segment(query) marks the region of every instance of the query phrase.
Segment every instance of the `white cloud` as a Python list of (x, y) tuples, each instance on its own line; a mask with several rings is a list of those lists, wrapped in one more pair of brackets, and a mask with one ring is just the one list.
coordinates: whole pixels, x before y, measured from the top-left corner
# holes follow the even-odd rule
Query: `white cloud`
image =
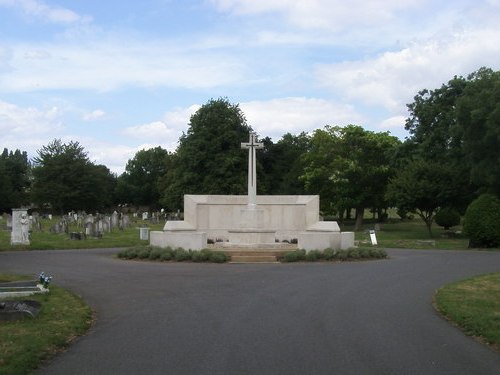
[(102, 109), (97, 109), (91, 112), (83, 114), (83, 120), (86, 121), (93, 121), (101, 119), (106, 115), (105, 111), (101, 110)]
[(175, 151), (179, 139), (183, 131), (187, 130), (191, 115), (195, 113), (201, 106), (197, 104), (195, 104), (185, 108), (177, 108), (164, 114), (162, 119), (148, 123), (130, 127), (123, 130), (123, 134), (129, 137), (149, 142), (146, 145), (150, 148), (160, 146), (170, 151)]
[(61, 119), (62, 114), (58, 107), (53, 107), (43, 110), (32, 107), (22, 107), (0, 100), (0, 131), (3, 137), (15, 137), (38, 134), (51, 133), (55, 133), (63, 127)]
[(386, 119), (381, 122), (378, 129), (385, 130), (400, 129), (404, 127), (406, 119), (406, 117), (401, 115), (397, 116), (394, 116)]
[(347, 61), (342, 63), (317, 65), (316, 74), (318, 83), (342, 95), (347, 100), (360, 100), (367, 105), (381, 105), (392, 111), (400, 111), (421, 89), (438, 87), (456, 75), (465, 75), (483, 66), (495, 68), (500, 67), (499, 63), (498, 40), (500, 40), (500, 30), (489, 29), (464, 32), (439, 39), (416, 42), (404, 49), (394, 52), (386, 52), (378, 56), (361, 61)]
[(261, 137), (269, 136), (276, 141), (284, 134), (288, 132), (294, 134), (299, 133), (303, 131), (308, 132), (318, 128), (322, 128), (328, 124), (333, 125), (362, 124), (364, 120), (363, 116), (356, 112), (352, 106), (340, 103), (331, 102), (323, 99), (298, 97), (289, 97), (287, 98), (275, 99), (267, 101), (254, 101), (241, 103), (240, 106), (246, 117), (249, 125), (258, 132)]
[(7, 72), (0, 72), (0, 91), (21, 91), (57, 89), (88, 89), (107, 91), (128, 85), (148, 87), (155, 86), (194, 88), (211, 88), (244, 80), (245, 74), (242, 64), (233, 56), (205, 51), (192, 51), (189, 46), (179, 47), (166, 42), (137, 41), (111, 38), (105, 40), (74, 43), (68, 42), (56, 42), (44, 44), (19, 44), (10, 46), (10, 60), (6, 64), (14, 68)]
[(56, 7), (48, 5), (42, 1), (38, 0), (0, 0), (0, 6), (15, 8), (19, 9), (29, 16), (35, 17), (47, 22), (67, 24), (70, 24), (78, 22), (90, 22), (92, 17), (80, 15), (69, 9), (61, 7)]
[(256, 15), (266, 13), (281, 13), (291, 24), (307, 29), (316, 29), (337, 30), (356, 27), (360, 24), (364, 26), (376, 24), (383, 24), (396, 19), (397, 12), (402, 9), (410, 9), (423, 2), (415, 0), (352, 0), (347, 2), (342, 0), (310, 0), (306, 1), (286, 0), (209, 0), (220, 12), (227, 12), (238, 15)]

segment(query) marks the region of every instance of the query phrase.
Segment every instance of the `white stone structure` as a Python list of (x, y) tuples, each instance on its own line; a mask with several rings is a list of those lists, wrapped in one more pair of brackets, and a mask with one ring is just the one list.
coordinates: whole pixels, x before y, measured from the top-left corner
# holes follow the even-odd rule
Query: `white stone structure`
[(255, 134), (251, 132), (249, 142), (240, 146), (249, 150), (248, 196), (224, 195), (184, 195), (184, 221), (167, 221), (162, 232), (156, 231), (150, 232), (150, 244), (154, 246), (167, 247), (181, 247), (187, 249), (198, 250), (207, 247), (207, 240), (220, 241), (227, 247), (245, 247), (249, 248), (278, 247), (280, 241), (298, 239), (298, 247), (307, 250), (331, 248), (348, 248), (354, 246), (354, 233), (341, 233), (337, 222), (324, 222), (319, 220), (319, 195), (279, 196), (257, 196), (256, 191), (257, 178), (256, 173), (256, 150), (263, 147), (262, 143), (257, 143)]
[(17, 209), (12, 209), (12, 223), (11, 240), (11, 244), (16, 245), (30, 245), (29, 232), (29, 221), (26, 209), (19, 208)]

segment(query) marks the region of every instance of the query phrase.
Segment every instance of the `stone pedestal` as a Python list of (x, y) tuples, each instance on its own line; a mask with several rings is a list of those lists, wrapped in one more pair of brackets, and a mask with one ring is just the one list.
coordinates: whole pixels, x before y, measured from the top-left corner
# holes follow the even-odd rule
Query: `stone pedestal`
[(205, 232), (189, 231), (167, 231), (163, 232), (157, 231), (152, 231), (150, 234), (150, 245), (163, 248), (167, 247), (176, 248), (180, 247), (189, 250), (201, 250), (207, 247), (207, 235)]
[(243, 229), (239, 230), (229, 230), (229, 244), (247, 244), (251, 245), (266, 244), (275, 244), (275, 231), (271, 230), (247, 229)]

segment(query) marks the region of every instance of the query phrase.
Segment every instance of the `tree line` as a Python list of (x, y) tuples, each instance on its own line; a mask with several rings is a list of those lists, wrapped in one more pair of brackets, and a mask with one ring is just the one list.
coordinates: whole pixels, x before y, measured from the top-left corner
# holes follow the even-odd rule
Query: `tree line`
[[(430, 229), (437, 211), (444, 208), (455, 210), (463, 214), (471, 201), (483, 193), (500, 194), (500, 73), (487, 68), (482, 68), (465, 77), (456, 76), (439, 88), (421, 90), (407, 106), (409, 113), (405, 126), (409, 134), (404, 142), (386, 132), (372, 132), (358, 125), (328, 125), (309, 134), (285, 134), (275, 143), (268, 137), (259, 140), (265, 145), (257, 156), (258, 194), (282, 195), (317, 194), (321, 195), (321, 212), (343, 220), (355, 212), (356, 227), (361, 227), (364, 211), (369, 208), (379, 220), (385, 219), (387, 207), (397, 207), (400, 216), (404, 217), (411, 212), (418, 214)], [(223, 98), (210, 100), (191, 116), (187, 132), (181, 136), (175, 153), (160, 147), (139, 151), (127, 163), (124, 173), (119, 176), (112, 174), (107, 167), (91, 162), (82, 145), (77, 142), (63, 143), (57, 139), (40, 149), (34, 160), (28, 160), (26, 152), (4, 150), (0, 158), (0, 211), (8, 211), (13, 207), (30, 204), (60, 212), (71, 210), (100, 210), (120, 204), (158, 208), (174, 211), (182, 208), (183, 194), (246, 194), (247, 153), (240, 149), (240, 142), (246, 142), (251, 128), (239, 106)]]

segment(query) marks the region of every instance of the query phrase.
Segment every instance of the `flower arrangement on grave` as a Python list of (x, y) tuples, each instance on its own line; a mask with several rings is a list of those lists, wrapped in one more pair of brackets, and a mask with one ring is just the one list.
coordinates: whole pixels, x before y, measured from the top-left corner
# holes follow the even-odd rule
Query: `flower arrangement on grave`
[(53, 276), (47, 275), (43, 272), (41, 272), (39, 276), (39, 283), (43, 285), (43, 287), (47, 289), (52, 279), (52, 277)]

